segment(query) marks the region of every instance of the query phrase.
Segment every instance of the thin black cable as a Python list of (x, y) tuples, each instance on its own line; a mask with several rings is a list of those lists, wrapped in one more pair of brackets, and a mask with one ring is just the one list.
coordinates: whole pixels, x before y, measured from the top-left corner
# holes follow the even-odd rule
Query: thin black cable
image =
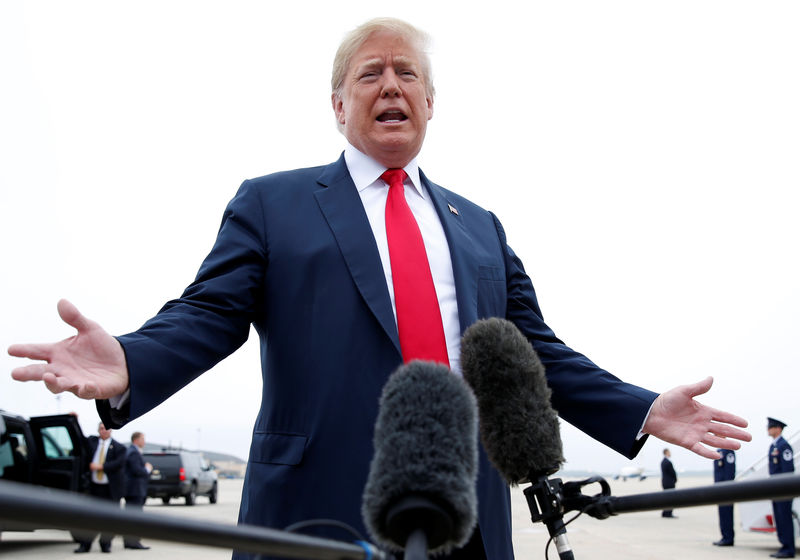
[(365, 540), (359, 532), (351, 526), (343, 522), (332, 519), (310, 519), (312, 520), (301, 521), (290, 525), (284, 528), (285, 531), (290, 532), (297, 532), (311, 527), (328, 526), (341, 529), (348, 533), (358, 541), (363, 541)]
[[(593, 506), (589, 505), (580, 511), (570, 519), (563, 524), (565, 528)], [(545, 546), (545, 560), (549, 560), (549, 547), (552, 542), (554, 537), (550, 536)]]

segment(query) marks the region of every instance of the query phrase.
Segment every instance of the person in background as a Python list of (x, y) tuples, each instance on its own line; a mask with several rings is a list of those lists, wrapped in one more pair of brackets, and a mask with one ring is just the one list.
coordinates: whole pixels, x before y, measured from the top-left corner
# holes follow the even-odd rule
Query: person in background
[[(128, 448), (126, 455), (125, 466), (126, 481), (125, 500), (126, 508), (141, 510), (146, 500), (149, 475), (153, 468), (151, 464), (143, 460), (142, 453), (145, 443), (144, 433), (136, 431), (131, 435), (131, 444)], [(142, 544), (138, 537), (124, 536), (124, 548), (131, 549), (146, 550), (151, 547)]]
[[(718, 504), (719, 525), (721, 534), (721, 539), (712, 543), (716, 546), (734, 546), (734, 508), (733, 504)], [(715, 483), (734, 480), (736, 468), (734, 450), (719, 449), (717, 450), (721, 455), (720, 459), (715, 460), (713, 470)]]
[[(90, 495), (119, 504), (125, 490), (125, 478), (124, 467), (126, 456), (126, 449), (124, 445), (111, 438), (112, 430), (106, 428), (102, 421), (98, 426), (98, 436), (91, 436), (87, 438), (86, 445), (89, 454), (92, 458), (89, 468), (91, 477), (89, 489)], [(89, 552), (93, 541), (97, 534), (83, 533), (75, 533), (80, 546), (73, 552), (78, 553)], [(101, 551), (107, 553), (111, 551), (111, 542), (114, 534), (101, 533), (99, 540)]]
[[(661, 481), (663, 490), (675, 488), (677, 480), (677, 475), (673, 465), (670, 459), (671, 453), (669, 449), (665, 448), (663, 452), (664, 457), (661, 463), (661, 470), (662, 476)], [(662, 517), (671, 518), (678, 518), (673, 514), (672, 510), (664, 510), (662, 513)]]
[[(795, 471), (792, 446), (781, 436), (786, 424), (779, 420), (768, 417), (767, 421), (768, 425), (767, 430), (769, 435), (773, 440), (770, 446), (768, 454), (769, 474), (774, 475), (786, 473), (791, 473)], [(794, 558), (796, 553), (793, 522), (792, 517), (792, 500), (775, 501), (772, 502), (776, 531), (781, 548), (770, 556), (774, 558)]]

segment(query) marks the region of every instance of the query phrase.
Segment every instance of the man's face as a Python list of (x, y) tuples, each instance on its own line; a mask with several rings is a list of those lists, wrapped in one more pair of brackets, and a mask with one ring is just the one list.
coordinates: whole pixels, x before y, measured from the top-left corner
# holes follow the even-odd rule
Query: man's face
[(778, 427), (772, 426), (773, 427), (768, 427), (768, 435), (773, 438), (773, 439), (778, 437), (782, 433), (782, 429)]
[(419, 52), (411, 43), (401, 36), (387, 31), (380, 31), (372, 34), (355, 53), (350, 63), (339, 95), (333, 94), (332, 99), (334, 111), (347, 139), (355, 148), (390, 168), (399, 168), (404, 166), (419, 153), (424, 139), (428, 120), (433, 116), (433, 100), (426, 91)]
[(138, 436), (133, 442), (137, 447), (143, 448), (145, 444), (145, 437), (142, 433), (142, 435)]
[(105, 429), (104, 425), (102, 424), (101, 423), (98, 427), (98, 433), (100, 438), (104, 440), (107, 439), (111, 436), (112, 430), (109, 430)]

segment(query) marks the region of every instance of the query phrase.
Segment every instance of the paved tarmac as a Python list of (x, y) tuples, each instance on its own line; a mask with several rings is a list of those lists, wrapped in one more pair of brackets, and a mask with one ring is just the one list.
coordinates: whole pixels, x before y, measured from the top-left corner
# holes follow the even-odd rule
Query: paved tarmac
[[(719, 538), (718, 521), (716, 506), (675, 509), (676, 519), (662, 518), (658, 512), (627, 513), (604, 520), (581, 516), (567, 527), (568, 538), (576, 560), (634, 559), (639, 560), (727, 560), (769, 558), (769, 554), (777, 550), (776, 536), (744, 532), (738, 526), (738, 510), (735, 518), (737, 523), (736, 546), (727, 548), (714, 547), (711, 543)], [(90, 560), (101, 554), (96, 541), (90, 554), (76, 555), (72, 552), (76, 547), (67, 531), (39, 530), (31, 533), (3, 532), (0, 542), (0, 558), (54, 560), (81, 559)], [(242, 480), (221, 480), (218, 504), (211, 505), (202, 496), (194, 507), (186, 507), (180, 499), (165, 506), (158, 500), (149, 500), (144, 511), (229, 524), (236, 523)], [(102, 556), (108, 558), (151, 560), (181, 559), (204, 560), (226, 560), (231, 557), (228, 550), (148, 540), (143, 541), (152, 548), (145, 551), (123, 549), (121, 537), (116, 537), (112, 544), (112, 556)], [(545, 526), (531, 523), (527, 504), (520, 488), (512, 491), (513, 536), (516, 559), (545, 559), (545, 546), (548, 536)], [(610, 481), (612, 495), (617, 496), (657, 491), (661, 488), (657, 478), (640, 481)], [(712, 483), (710, 474), (706, 477), (679, 478), (678, 489)], [(555, 546), (550, 545), (549, 559), (559, 558)], [(598, 491), (597, 486), (585, 488), (588, 495)], [(567, 514), (566, 521), (575, 514)]]

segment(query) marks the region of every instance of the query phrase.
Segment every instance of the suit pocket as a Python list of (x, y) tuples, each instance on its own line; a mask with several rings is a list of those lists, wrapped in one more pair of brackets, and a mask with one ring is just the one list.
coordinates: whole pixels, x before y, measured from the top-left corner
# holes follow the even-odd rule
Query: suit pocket
[(477, 302), (478, 304), (478, 319), (490, 317), (505, 317), (506, 313), (506, 281), (504, 268), (499, 267), (479, 265)]
[(253, 437), (250, 453), (250, 460), (257, 463), (262, 463), (286, 465), (298, 465), (302, 461), (308, 437), (303, 435), (291, 434), (256, 432)]

